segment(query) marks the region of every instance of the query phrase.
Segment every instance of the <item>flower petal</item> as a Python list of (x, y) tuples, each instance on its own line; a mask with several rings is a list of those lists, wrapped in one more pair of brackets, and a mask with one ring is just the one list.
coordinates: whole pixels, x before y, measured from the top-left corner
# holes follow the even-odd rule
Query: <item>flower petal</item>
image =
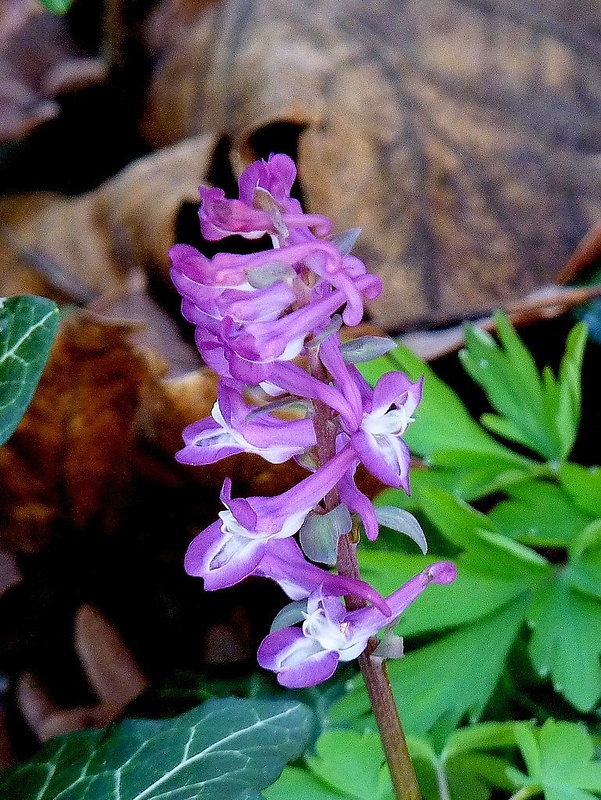
[(273, 632), (264, 639), (258, 650), (258, 663), (264, 668), (277, 672), (278, 683), (289, 688), (305, 688), (319, 684), (333, 675), (339, 662), (339, 654), (334, 651), (325, 651), (320, 648), (319, 644), (305, 637), (300, 628), (284, 628)]

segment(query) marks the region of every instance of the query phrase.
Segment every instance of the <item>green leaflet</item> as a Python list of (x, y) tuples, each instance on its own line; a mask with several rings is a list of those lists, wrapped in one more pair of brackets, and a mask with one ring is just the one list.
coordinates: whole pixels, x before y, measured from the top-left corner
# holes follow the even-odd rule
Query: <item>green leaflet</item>
[[(265, 792), (267, 800), (375, 800), (393, 800), (393, 792), (379, 736), (374, 730), (329, 729), (324, 732), (316, 744), (315, 754), (306, 756), (303, 767), (291, 766), (285, 768), (279, 780)], [(514, 723), (489, 723), (466, 728), (463, 737), (453, 734), (439, 756), (427, 738), (409, 736), (408, 743), (424, 800), (440, 800), (440, 785), (446, 785), (451, 800), (488, 800), (493, 786), (509, 789), (513, 785), (506, 776), (510, 763), (497, 751), (515, 747)]]
[(581, 726), (568, 722), (556, 722), (550, 719), (539, 730), (526, 723), (515, 723), (516, 737), (526, 765), (527, 775), (511, 767), (509, 774), (516, 787), (528, 787), (537, 788), (543, 791), (545, 800), (595, 800), (601, 792), (601, 761), (593, 761), (594, 747), (592, 739)]
[(0, 445), (4, 444), (17, 426), (30, 402), (49, 354), (58, 327), (59, 311), (53, 302), (45, 298), (24, 296), (22, 297), (0, 298)]
[(174, 719), (157, 721), (130, 719), (101, 731), (83, 731), (56, 738), (45, 745), (31, 760), (0, 775), (0, 796), (18, 800), (160, 800), (187, 800), (202, 796), (203, 800), (259, 800), (261, 791), (278, 777), (285, 763), (300, 756), (310, 739), (313, 725), (313, 714), (298, 702), (231, 699), (212, 700)]
[(491, 404), (498, 413), (483, 415), (481, 422), (495, 434), (529, 448), (548, 461), (562, 461), (569, 455), (575, 440), (580, 419), (580, 375), (587, 330), (583, 323), (576, 325), (569, 335), (557, 379), (548, 367), (539, 373), (533, 358), (505, 316), (499, 313), (495, 315), (499, 344), (487, 333), (473, 326), (465, 329), (466, 349), (460, 353), (462, 364), (472, 379), (484, 389)]
[(568, 547), (578, 535), (593, 519), (590, 515), (580, 510), (568, 493), (562, 487), (550, 482), (541, 480), (524, 482), (505, 488), (508, 498), (498, 503), (491, 511), (488, 516), (499, 532), (530, 546), (559, 547)]
[(572, 498), (575, 504), (584, 512), (598, 518), (601, 514), (601, 470), (597, 467), (589, 469), (575, 464), (565, 463), (559, 468), (558, 478), (563, 488)]
[(550, 675), (556, 690), (565, 696), (570, 703), (581, 711), (591, 710), (601, 695), (601, 604), (596, 600), (573, 590), (560, 574), (558, 578), (539, 592), (528, 612), (528, 620), (533, 630), (528, 649), (534, 665), (541, 676)]

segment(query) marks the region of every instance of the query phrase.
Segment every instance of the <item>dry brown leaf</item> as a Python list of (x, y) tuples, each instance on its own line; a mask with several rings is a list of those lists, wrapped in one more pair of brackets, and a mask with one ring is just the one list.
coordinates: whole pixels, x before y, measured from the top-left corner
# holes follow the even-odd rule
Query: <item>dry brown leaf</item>
[(79, 608), (75, 618), (75, 627), (74, 631), (75, 647), (86, 676), (101, 705), (121, 710), (148, 687), (148, 682), (119, 632), (97, 609), (85, 603)]
[[(601, 49), (598, 41), (601, 7), (590, 0), (556, 4), (508, 0), (475, 4), (460, 0), (388, 0), (368, 4), (354, 0), (326, 0), (318, 4), (302, 0), (233, 0), (198, 4), (195, 21), (188, 1), (162, 0), (149, 27), (149, 42), (156, 66), (148, 92), (144, 129), (151, 143), (162, 146), (205, 130), (231, 139), (230, 159), (239, 169), (256, 154), (266, 158), (270, 150), (295, 149), (290, 137), (296, 130), (301, 190), (309, 210), (330, 215), (339, 229), (360, 225), (364, 229), (356, 250), (385, 281), (384, 297), (372, 304), (373, 321), (389, 330), (483, 313), (553, 281), (581, 237), (601, 214), (599, 153), (601, 138), (595, 112), (601, 99)], [(169, 37), (158, 35), (166, 18), (173, 22)]]
[(118, 531), (124, 513), (133, 500), (128, 492), (133, 480), (142, 478), (170, 488), (193, 482), (207, 503), (217, 504), (217, 492), (228, 475), (248, 494), (274, 494), (287, 488), (304, 472), (296, 465), (270, 465), (258, 456), (242, 454), (206, 468), (179, 466), (173, 456), (182, 445), (182, 429), (188, 424), (209, 415), (216, 397), (217, 378), (210, 371), (202, 369), (177, 379), (164, 380), (165, 363), (148, 351), (139, 351), (130, 341), (133, 326), (105, 321), (84, 311), (67, 316), (61, 327), (49, 361), (27, 413), (8, 443), (0, 451), (0, 540), (7, 549), (28, 553), (38, 552), (64, 529), (83, 531), (89, 528), (106, 532)]
[(74, 623), (75, 649), (90, 688), (98, 700), (95, 704), (65, 709), (55, 702), (46, 689), (35, 676), (26, 671), (17, 680), (16, 691), (18, 707), (24, 719), (40, 741), (44, 742), (57, 735), (87, 728), (103, 727), (120, 716), (126, 706), (148, 688), (148, 683), (130, 650), (115, 627), (93, 606), (84, 603), (77, 611)]
[(166, 282), (169, 269), (168, 248), (175, 243), (177, 215), (183, 203), (198, 201), (198, 186), (204, 181), (216, 141), (213, 136), (200, 136), (138, 160), (94, 191), (74, 198), (48, 193), (0, 197), (0, 261), (3, 265), (0, 281), (0, 294), (6, 295), (32, 289), (47, 296), (70, 297), (84, 304), (97, 295), (119, 296), (126, 293), (129, 275), (139, 272), (161, 274)]
[(24, 419), (6, 447), (0, 449), (0, 471), (3, 485), (0, 535), (5, 542), (19, 551), (32, 552), (38, 551), (66, 519), (80, 529), (94, 522), (105, 530), (112, 530), (116, 523), (132, 471), (133, 450), (142, 395), (151, 379), (143, 358), (135, 353), (124, 337), (127, 330), (122, 326), (104, 324), (75, 314), (64, 322), (35, 397)]
[(61, 107), (56, 99), (59, 95), (103, 82), (108, 71), (102, 59), (88, 57), (78, 51), (70, 36), (65, 19), (47, 11), (35, 0), (3, 0), (0, 4), (0, 143), (25, 136), (44, 122), (58, 115)]

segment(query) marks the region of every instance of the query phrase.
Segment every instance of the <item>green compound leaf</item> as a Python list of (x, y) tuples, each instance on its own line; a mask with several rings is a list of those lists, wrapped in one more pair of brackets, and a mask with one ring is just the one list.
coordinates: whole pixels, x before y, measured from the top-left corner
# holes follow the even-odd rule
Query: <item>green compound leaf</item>
[[(444, 638), (411, 652), (402, 660), (389, 664), (391, 680), (409, 730), (422, 734), (441, 723), (454, 726), (466, 716), (477, 720), (488, 702), (506, 664), (506, 660), (520, 629), (528, 622), (532, 630), (529, 645), (530, 658), (539, 675), (551, 678), (555, 688), (578, 710), (591, 711), (601, 694), (601, 603), (601, 525), (596, 519), (575, 536), (572, 531), (567, 565), (557, 568), (533, 549), (494, 530), (494, 519), (477, 511), (447, 491), (435, 487), (421, 485), (419, 501), (423, 512), (439, 533), (460, 551), (453, 557), (459, 573), (455, 582), (447, 587), (430, 587), (404, 614), (395, 631), (404, 637), (450, 631)], [(359, 550), (362, 575), (385, 595), (437, 558), (433, 555), (422, 557), (386, 551), (372, 552)], [(366, 714), (368, 706), (363, 689), (358, 685), (348, 696), (339, 701), (333, 712), (337, 721)]]
[(476, 327), (465, 327), (466, 349), (459, 354), (462, 364), (472, 379), (484, 389), (491, 404), (499, 414), (484, 414), (481, 421), (493, 433), (531, 449), (549, 461), (561, 461), (569, 455), (577, 434), (580, 418), (580, 375), (588, 328), (582, 323), (576, 325), (568, 337), (566, 348), (557, 379), (547, 366), (540, 375), (532, 356), (504, 315), (498, 313), (495, 318), (499, 340), (499, 344), (487, 333)]
[[(403, 658), (387, 664), (391, 683), (404, 725), (411, 734), (425, 734), (436, 726), (441, 727), (448, 735), (466, 715), (472, 720), (478, 719), (496, 687), (510, 649), (522, 625), (526, 608), (525, 599), (521, 597), (502, 609), (410, 653)], [(334, 705), (330, 712), (331, 719), (337, 723), (355, 719), (369, 712), (370, 705), (364, 688), (358, 678), (351, 686), (351, 691)]]
[(377, 733), (330, 729), (324, 732), (317, 741), (314, 755), (305, 757), (305, 769), (290, 767), (285, 769), (280, 779), (265, 794), (267, 800), (290, 800), (294, 798), (310, 800), (393, 800), (393, 790), (380, 738)]
[(55, 304), (46, 298), (36, 297), (0, 298), (0, 446), (4, 444), (18, 425), (32, 397), (49, 354), (58, 327), (59, 311)]
[(18, 800), (146, 800), (189, 800), (201, 797), (205, 800), (260, 800), (260, 791), (276, 780), (286, 762), (299, 757), (309, 742), (313, 725), (313, 716), (309, 709), (297, 702), (249, 700), (230, 698), (222, 700), (212, 700), (175, 719), (158, 721), (128, 720), (104, 730), (78, 732), (52, 740), (31, 760), (0, 775), (0, 796)]
[(513, 768), (509, 768), (509, 774), (517, 788), (532, 787), (532, 793), (526, 796), (535, 796), (535, 789), (542, 791), (546, 800), (595, 800), (601, 792), (601, 762), (593, 760), (594, 746), (592, 739), (582, 727), (574, 723), (549, 720), (538, 730), (527, 723), (515, 723), (516, 737), (526, 765), (527, 775)]
[[(317, 742), (315, 755), (305, 757), (304, 767), (290, 766), (285, 768), (279, 780), (265, 792), (267, 800), (379, 800), (393, 800), (393, 792), (379, 735), (374, 731), (375, 721), (371, 717), (367, 722), (369, 730), (332, 729), (325, 731)], [(408, 737), (408, 744), (424, 800), (441, 800), (441, 787), (445, 787), (449, 800), (489, 800), (493, 786), (510, 790), (514, 785), (506, 776), (510, 763), (495, 751), (515, 747), (514, 723), (488, 723), (467, 728), (452, 735), (439, 756), (428, 739), (414, 736)]]
[[(500, 532), (525, 544), (537, 547), (567, 547), (575, 540), (577, 536), (593, 519), (590, 515), (580, 510), (568, 493), (556, 484), (539, 480), (524, 482), (507, 487), (505, 491), (509, 495), (508, 499), (497, 504), (488, 515)], [(601, 505), (597, 511), (601, 512)]]
[[(405, 347), (401, 345), (386, 355), (369, 363), (360, 365), (361, 372), (372, 385), (384, 374), (393, 370), (403, 371), (413, 380), (417, 380), (423, 374), (425, 378), (423, 398), (416, 413), (416, 422), (407, 429), (404, 438), (412, 452), (425, 458), (433, 464), (438, 464), (450, 450), (455, 453), (485, 456), (489, 468), (494, 465), (498, 472), (512, 468), (527, 469), (530, 462), (499, 443), (485, 431), (470, 415), (458, 396), (424, 363)], [(446, 456), (446, 466), (454, 460)]]

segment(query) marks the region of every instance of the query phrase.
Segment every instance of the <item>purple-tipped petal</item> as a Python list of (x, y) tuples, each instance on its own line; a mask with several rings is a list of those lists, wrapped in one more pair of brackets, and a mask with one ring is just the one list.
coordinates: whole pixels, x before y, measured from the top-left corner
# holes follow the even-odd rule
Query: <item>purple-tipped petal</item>
[(210, 591), (234, 585), (250, 575), (261, 560), (265, 547), (265, 542), (259, 539), (255, 540), (236, 536), (222, 530), (222, 521), (218, 519), (191, 541), (184, 560), (185, 571), (190, 575), (204, 578), (205, 589)]
[(289, 688), (304, 688), (316, 685), (330, 678), (334, 673), (339, 661), (339, 654), (334, 651), (324, 651), (317, 645), (304, 637), (301, 628), (285, 628), (273, 632), (264, 639), (259, 648), (257, 656), (261, 667), (277, 672), (278, 683)]

